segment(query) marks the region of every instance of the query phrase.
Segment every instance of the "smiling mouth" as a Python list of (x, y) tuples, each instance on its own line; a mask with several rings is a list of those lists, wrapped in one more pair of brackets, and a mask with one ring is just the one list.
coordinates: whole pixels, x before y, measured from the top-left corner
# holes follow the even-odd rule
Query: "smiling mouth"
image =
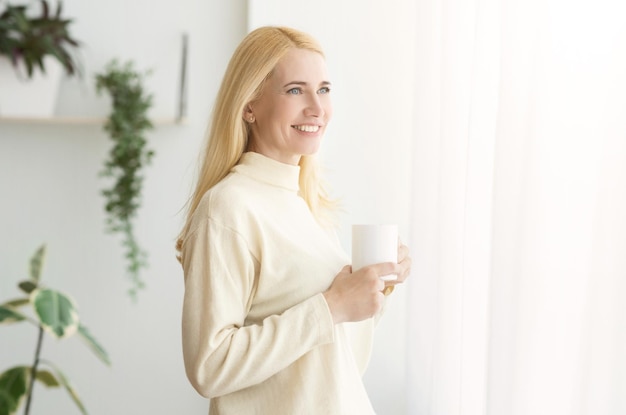
[(292, 125), (292, 128), (304, 132), (308, 132), (313, 133), (319, 131), (320, 127), (319, 125)]

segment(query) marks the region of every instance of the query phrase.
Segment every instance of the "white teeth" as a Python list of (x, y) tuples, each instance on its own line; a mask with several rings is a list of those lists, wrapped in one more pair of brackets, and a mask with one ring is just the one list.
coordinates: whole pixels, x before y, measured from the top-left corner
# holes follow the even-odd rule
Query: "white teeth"
[(292, 127), (300, 131), (307, 132), (316, 132), (318, 131), (320, 127), (316, 125), (295, 125)]

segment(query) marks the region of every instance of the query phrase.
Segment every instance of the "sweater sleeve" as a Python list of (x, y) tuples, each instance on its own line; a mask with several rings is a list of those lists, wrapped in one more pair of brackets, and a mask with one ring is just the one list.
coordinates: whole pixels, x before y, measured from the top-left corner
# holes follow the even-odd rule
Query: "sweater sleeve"
[(334, 325), (326, 301), (320, 293), (286, 310), (279, 315), (268, 316), (258, 325), (243, 325), (251, 305), (256, 287), (255, 272), (255, 260), (242, 236), (208, 218), (185, 240), (182, 258), (185, 275), (185, 289), (182, 320), (183, 353), (186, 373), (194, 388), (202, 395), (209, 398), (224, 395), (260, 383), (283, 369), (314, 348), (334, 341)]

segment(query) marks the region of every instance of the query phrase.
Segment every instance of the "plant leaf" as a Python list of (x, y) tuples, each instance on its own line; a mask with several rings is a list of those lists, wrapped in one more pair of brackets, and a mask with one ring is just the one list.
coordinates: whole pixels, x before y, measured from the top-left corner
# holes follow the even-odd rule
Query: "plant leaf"
[(31, 302), (43, 328), (50, 332), (58, 338), (70, 337), (78, 329), (79, 319), (74, 303), (69, 297), (57, 291), (49, 289), (35, 290), (31, 295)]
[(59, 368), (51, 362), (47, 360), (42, 359), (41, 362), (47, 365), (54, 371), (59, 382), (67, 391), (71, 398), (77, 406), (83, 415), (87, 415), (87, 412), (79, 397), (77, 393), (71, 384), (69, 380)]
[(18, 404), (8, 392), (0, 388), (0, 415), (14, 415), (18, 407)]
[(26, 366), (18, 366), (7, 370), (0, 375), (0, 415), (7, 415), (14, 414), (20, 406), (22, 400), (26, 394), (27, 389), (30, 376), (30, 368)]
[(24, 293), (29, 294), (33, 292), (38, 286), (37, 282), (31, 280), (27, 280), (19, 283), (18, 286)]
[(45, 258), (46, 250), (46, 245), (44, 244), (37, 250), (33, 256), (30, 261), (30, 278), (35, 281), (38, 282), (40, 278), (41, 272)]
[(61, 385), (60, 383), (54, 375), (54, 374), (47, 370), (39, 370), (36, 374), (36, 379), (48, 387), (58, 387)]
[(1, 305), (5, 306), (15, 308), (23, 306), (29, 303), (31, 299), (27, 298), (18, 298), (20, 299), (16, 299), (8, 301)]
[(25, 320), (26, 316), (19, 312), (8, 306), (2, 305), (0, 308), (0, 324), (4, 324), (13, 323)]
[(107, 353), (104, 349), (96, 340), (91, 334), (86, 327), (79, 323), (78, 333), (81, 337), (87, 344), (87, 345), (96, 355), (101, 360), (107, 365), (110, 365), (111, 363)]

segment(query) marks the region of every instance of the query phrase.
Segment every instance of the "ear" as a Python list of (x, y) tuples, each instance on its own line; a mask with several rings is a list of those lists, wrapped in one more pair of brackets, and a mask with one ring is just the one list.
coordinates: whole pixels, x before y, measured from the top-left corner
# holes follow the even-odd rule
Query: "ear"
[(249, 123), (253, 123), (255, 121), (255, 117), (252, 108), (250, 104), (247, 104), (244, 109), (243, 112), (242, 116), (245, 121)]

